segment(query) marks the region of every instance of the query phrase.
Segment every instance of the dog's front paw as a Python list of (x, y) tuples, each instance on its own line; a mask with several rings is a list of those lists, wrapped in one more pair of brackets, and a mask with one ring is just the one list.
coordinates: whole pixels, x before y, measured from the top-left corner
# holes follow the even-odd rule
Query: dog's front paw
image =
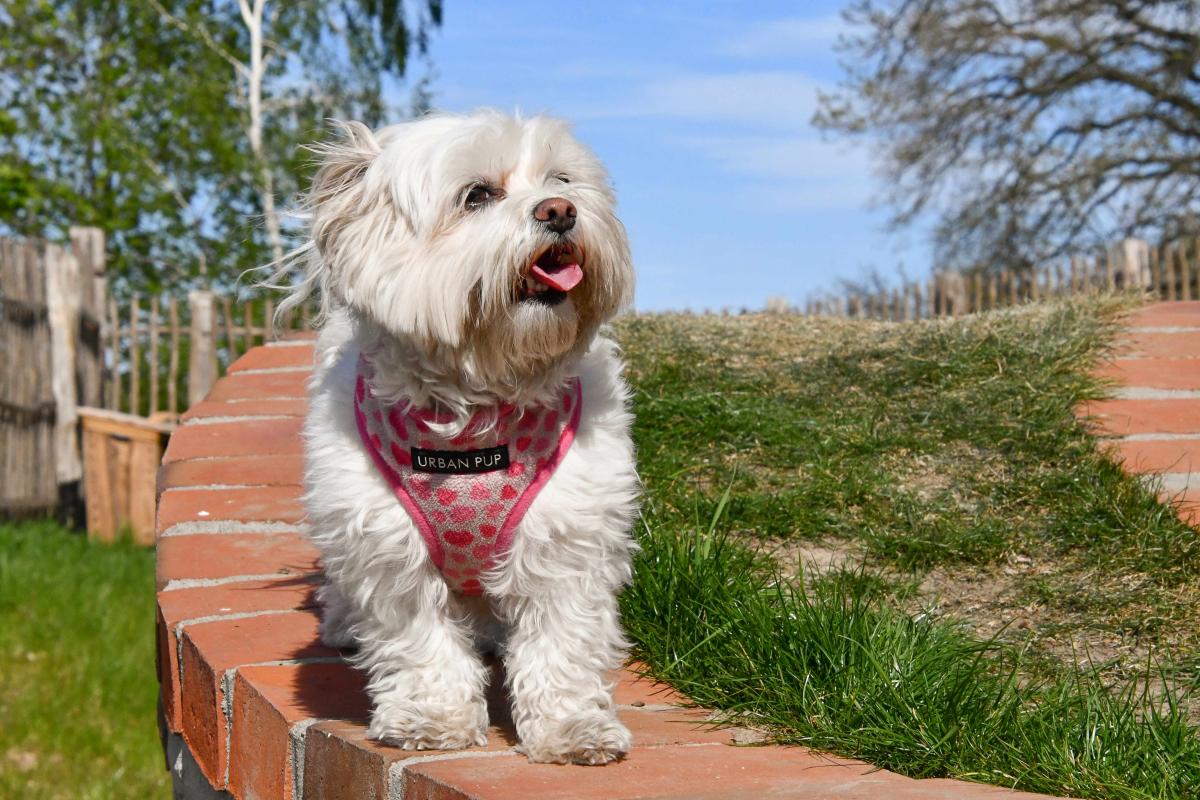
[(486, 707), (481, 703), (462, 708), (447, 709), (405, 702), (378, 704), (373, 712), (368, 730), (368, 737), (406, 750), (454, 750), (487, 745), (486, 727), (487, 723)]
[(521, 748), (531, 762), (591, 765), (602, 765), (621, 758), (628, 752), (632, 745), (632, 737), (627, 728), (618, 720), (613, 712), (595, 709), (577, 713), (566, 718), (546, 725), (543, 734), (522, 743)]

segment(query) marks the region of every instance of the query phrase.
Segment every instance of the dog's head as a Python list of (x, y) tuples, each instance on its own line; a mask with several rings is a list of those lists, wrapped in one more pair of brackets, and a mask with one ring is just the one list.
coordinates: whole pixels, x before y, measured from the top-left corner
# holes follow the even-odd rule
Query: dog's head
[(360, 123), (345, 124), (342, 140), (316, 148), (321, 161), (308, 196), (314, 254), (309, 277), (336, 303), (431, 354), (450, 354), (482, 374), (505, 373), (510, 379), (539, 371), (587, 347), (598, 327), (632, 299), (633, 273), (626, 234), (614, 211), (614, 199), (605, 171), (595, 156), (571, 135), (565, 122), (540, 116), (523, 120), (487, 110), (467, 115), (435, 115), (372, 132)]

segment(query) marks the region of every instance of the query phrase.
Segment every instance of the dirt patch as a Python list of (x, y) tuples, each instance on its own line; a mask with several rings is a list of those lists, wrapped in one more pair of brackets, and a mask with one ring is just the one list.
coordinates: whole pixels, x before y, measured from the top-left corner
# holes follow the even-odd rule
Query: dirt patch
[(831, 539), (807, 540), (796, 540), (750, 540), (745, 542), (759, 554), (770, 557), (788, 577), (797, 577), (801, 575), (818, 575), (840, 570), (855, 569), (863, 563), (863, 550), (853, 542)]
[(31, 750), (14, 749), (6, 751), (5, 760), (18, 772), (28, 772), (37, 768), (39, 761), (38, 753)]
[(936, 452), (920, 454), (897, 450), (884, 459), (883, 468), (894, 480), (896, 489), (913, 497), (921, 503), (941, 504), (948, 500), (962, 512), (974, 512), (985, 499), (975, 491), (975, 485), (995, 485), (1008, 480), (1008, 466), (1000, 455), (962, 441), (948, 443)]
[[(788, 578), (811, 578), (836, 572), (864, 569), (897, 585), (893, 599), (902, 610), (914, 616), (929, 615), (959, 624), (975, 639), (1000, 641), (1020, 648), (1035, 662), (1074, 664), (1082, 669), (1098, 669), (1102, 678), (1116, 686), (1145, 675), (1148, 658), (1167, 662), (1170, 682), (1179, 690), (1198, 682), (1200, 664), (1179, 663), (1178, 654), (1194, 650), (1196, 638), (1188, 626), (1176, 626), (1174, 634), (1124, 629), (1120, 621), (1080, 609), (1071, 610), (1068, 603), (1047, 601), (1046, 593), (1063, 588), (1066, 574), (1074, 581), (1088, 581), (1086, 573), (1074, 573), (1069, 562), (1014, 553), (1001, 563), (983, 567), (964, 565), (935, 567), (918, 578), (904, 575), (871, 558), (854, 542), (829, 538), (813, 541), (750, 542), (757, 552), (771, 557)], [(1193, 719), (1200, 720), (1200, 696), (1187, 696), (1186, 702)], [(915, 592), (898, 588), (915, 585)]]

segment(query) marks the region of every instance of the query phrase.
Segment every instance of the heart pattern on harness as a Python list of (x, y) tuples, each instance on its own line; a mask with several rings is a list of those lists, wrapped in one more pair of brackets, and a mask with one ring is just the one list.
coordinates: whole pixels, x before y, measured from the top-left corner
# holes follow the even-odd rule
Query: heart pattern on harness
[[(520, 410), (508, 405), (478, 411), (465, 426), (454, 426), (452, 416), (415, 408), (405, 399), (389, 403), (376, 398), (370, 388), (372, 370), (364, 358), (360, 360), (355, 392), (355, 416), (362, 442), (376, 466), (422, 534), (433, 558), (453, 592), (481, 595), (489, 571), (502, 564), (513, 535), (527, 508), (571, 446), (580, 417), (582, 392), (579, 380), (574, 378), (553, 402)], [(411, 453), (413, 445), (450, 456), (507, 446), (508, 466), (481, 473), (418, 472)]]

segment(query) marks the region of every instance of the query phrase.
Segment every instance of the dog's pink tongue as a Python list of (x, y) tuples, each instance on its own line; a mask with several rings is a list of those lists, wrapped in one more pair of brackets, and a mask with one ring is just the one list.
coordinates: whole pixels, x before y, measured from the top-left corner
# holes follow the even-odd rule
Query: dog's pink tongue
[(544, 284), (559, 291), (568, 292), (583, 280), (583, 271), (580, 265), (575, 263), (560, 266), (552, 272), (545, 271), (541, 266), (534, 264), (531, 269), (531, 273)]

